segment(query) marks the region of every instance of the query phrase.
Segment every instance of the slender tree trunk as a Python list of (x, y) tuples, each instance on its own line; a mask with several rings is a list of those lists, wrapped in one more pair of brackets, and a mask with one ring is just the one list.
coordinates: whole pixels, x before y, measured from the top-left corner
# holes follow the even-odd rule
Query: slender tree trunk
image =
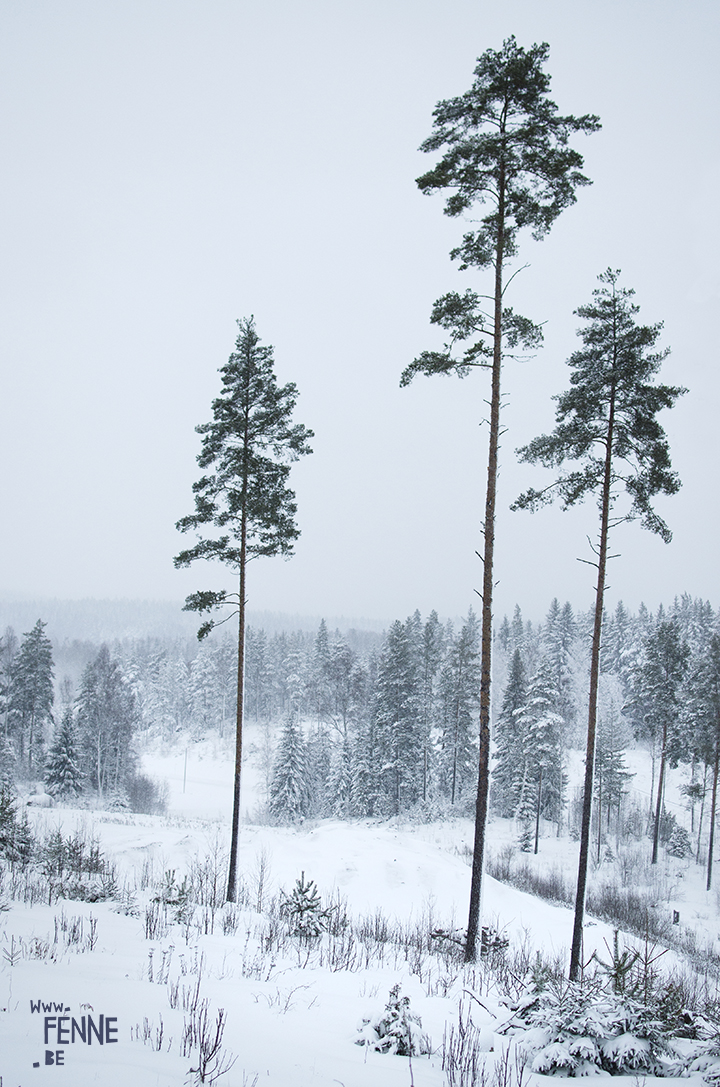
[(615, 394), (613, 388), (610, 402), (606, 443), (605, 465), (601, 506), (600, 544), (598, 558), (598, 572), (592, 645), (584, 787), (578, 873), (569, 976), (573, 982), (580, 979), (583, 928), (590, 835), (595, 752), (600, 653), (610, 511)]
[(696, 856), (696, 863), (700, 863), (701, 838), (704, 813), (705, 801), (707, 782), (707, 774), (708, 766), (706, 762), (704, 765), (703, 784), (703, 791), (701, 801), (698, 828), (698, 834)]
[(239, 579), (239, 610), (237, 680), (236, 725), (236, 741), (233, 810), (227, 893), (225, 898), (229, 902), (236, 902), (237, 860), (240, 814), (240, 798), (242, 750), (244, 680), (245, 630), (247, 528), (246, 517), (243, 515), (241, 527), (241, 549)]
[(658, 778), (658, 785), (655, 816), (655, 821), (653, 831), (653, 844), (651, 864), (656, 864), (658, 859), (659, 838), (662, 801), (664, 786), (666, 758), (667, 736), (667, 718), (664, 718), (663, 725), (662, 744), (660, 756), (660, 764)]
[(505, 171), (501, 164), (498, 189), (498, 225), (495, 264), (493, 361), (490, 408), (490, 426), (484, 532), (481, 651), (480, 711), (479, 724), (479, 757), (472, 872), (468, 926), (464, 957), (466, 962), (475, 962), (480, 917), (485, 841), (489, 788), (490, 735), (492, 652), (492, 605), (496, 491), (498, 463), (501, 367), (502, 363), (502, 278), (504, 253)]
[(538, 855), (539, 841), (539, 832), (541, 808), (542, 788), (542, 765), (539, 769), (538, 792), (537, 796), (536, 817), (535, 833), (534, 854)]
[(598, 782), (598, 824), (597, 847), (597, 863), (600, 864), (601, 850), (602, 820), (602, 775), (599, 773)]
[[(451, 792), (451, 806), (454, 806), (455, 802), (457, 771), (457, 763), (459, 739), (459, 730), (460, 700), (458, 695), (456, 702), (456, 709), (454, 730), (453, 749), (452, 779)], [(458, 683), (461, 681), (458, 677)]]
[(710, 891), (712, 882), (712, 873), (714, 842), (718, 776), (720, 765), (720, 733), (716, 737), (711, 807), (707, 871), (707, 877), (706, 890)]
[(652, 736), (651, 757), (651, 778), (650, 801), (648, 809), (647, 826), (648, 832), (650, 824), (649, 822), (652, 809), (652, 797), (655, 791), (655, 778), (656, 756), (656, 739), (654, 731)]

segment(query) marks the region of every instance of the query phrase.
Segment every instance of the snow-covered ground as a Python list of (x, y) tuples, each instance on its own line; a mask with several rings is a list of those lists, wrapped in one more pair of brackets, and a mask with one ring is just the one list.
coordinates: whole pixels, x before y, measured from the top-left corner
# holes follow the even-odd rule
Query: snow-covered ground
[[(339, 893), (354, 918), (378, 912), (406, 924), (432, 917), (437, 926), (465, 925), (470, 881), (468, 859), (472, 828), (468, 820), (422, 825), (327, 821), (295, 828), (274, 828), (244, 823), (240, 835), (239, 870), (248, 894), (247, 908), (238, 912), (236, 931), (223, 934), (221, 910), (207, 934), (177, 923), (146, 939), (145, 905), (166, 871), (175, 871), (178, 884), (194, 859), (215, 858), (224, 880), (231, 803), (232, 759), (210, 739), (180, 751), (146, 753), (144, 770), (169, 783), (169, 812), (163, 817), (55, 809), (29, 812), (36, 828), (60, 826), (65, 835), (79, 826), (98, 837), (103, 851), (116, 862), (120, 879), (145, 887), (137, 917), (116, 912), (116, 903), (68, 901), (28, 906), (13, 902), (0, 916), (0, 1084), (4, 1087), (81, 1087), (98, 1082), (113, 1087), (174, 1087), (197, 1078), (187, 1074), (193, 1060), (181, 1055), (181, 1039), (193, 988), (199, 981), (213, 1024), (218, 1009), (224, 1009), (227, 1024), (222, 1044), (237, 1060), (218, 1082), (229, 1087), (273, 1087), (407, 1087), (439, 1087), (445, 1083), (440, 1054), (445, 1026), (456, 1022), (463, 981), (459, 965), (453, 971), (392, 949), (364, 964), (361, 954), (346, 970), (291, 940), (263, 955), (257, 937), (261, 917), (253, 909), (283, 888), (289, 892), (302, 872), (316, 883), (325, 900)], [(516, 944), (525, 943), (553, 955), (567, 952), (573, 913), (487, 878), (482, 914)], [(430, 1057), (393, 1057), (355, 1044), (361, 1022), (382, 1011), (391, 988), (398, 983), (433, 1044)], [(720, 928), (715, 894), (706, 892), (693, 863), (675, 861), (664, 876), (675, 897), (665, 903), (710, 933)], [(577, 861), (577, 843), (552, 837), (550, 828), (533, 863), (558, 866), (571, 881)], [(61, 1030), (89, 1015), (110, 1034), (89, 1044), (57, 1034)], [(612, 930), (601, 922), (587, 925), (585, 951), (606, 954)], [(489, 827), (489, 848), (498, 852), (513, 839), (513, 829), (503, 821)], [(252, 813), (261, 793), (259, 773), (250, 765), (244, 784), (247, 810)], [(477, 1006), (474, 1021), (490, 1023), (490, 1017)], [(488, 1025), (484, 1044), (494, 1042)]]

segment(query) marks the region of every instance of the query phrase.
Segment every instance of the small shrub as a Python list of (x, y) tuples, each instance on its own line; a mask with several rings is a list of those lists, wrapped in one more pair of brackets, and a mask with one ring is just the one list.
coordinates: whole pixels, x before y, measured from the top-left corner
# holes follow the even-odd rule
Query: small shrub
[(409, 1012), (409, 997), (400, 995), (400, 987), (398, 983), (390, 990), (389, 999), (382, 1013), (372, 1018), (364, 1018), (359, 1029), (360, 1037), (356, 1039), (356, 1044), (369, 1045), (377, 1051), (405, 1056), (414, 1056), (431, 1052), (431, 1047), (427, 1038), (422, 1032), (420, 1018)]
[(518, 841), (518, 844), (521, 851), (525, 853), (533, 852), (534, 840), (532, 829), (529, 825), (524, 825), (521, 830)]
[(678, 824), (673, 829), (666, 848), (668, 855), (677, 858), (683, 859), (691, 855), (693, 851), (693, 847), (688, 833), (686, 829)]
[(329, 916), (329, 911), (322, 908), (319, 893), (313, 880), (305, 882), (303, 871), (290, 896), (281, 891), (280, 913), (289, 921), (292, 935), (307, 939), (318, 938), (327, 927)]
[(625, 995), (604, 993), (600, 984), (589, 984), (586, 979), (584, 987), (572, 982), (552, 983), (538, 992), (529, 994), (522, 1002), (517, 1017), (502, 1031), (523, 1036), (517, 1039), (532, 1057), (532, 1071), (540, 1074), (573, 1077), (595, 1075), (603, 1071), (612, 1075), (645, 1074), (664, 1076), (673, 1070), (673, 1059), (663, 1023), (656, 1007), (646, 1005)]

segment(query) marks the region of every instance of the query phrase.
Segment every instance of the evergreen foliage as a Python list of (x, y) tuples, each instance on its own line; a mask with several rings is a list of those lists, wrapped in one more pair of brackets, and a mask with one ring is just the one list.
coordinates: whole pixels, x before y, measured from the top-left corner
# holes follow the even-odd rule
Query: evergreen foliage
[(438, 755), (438, 777), (441, 790), (452, 806), (465, 799), (474, 786), (475, 767), (477, 762), (476, 731), (474, 717), (479, 701), (480, 673), (479, 646), (479, 622), (471, 609), (458, 637), (450, 643), (441, 675), (439, 697), (441, 705), (440, 748)]
[(543, 660), (530, 682), (525, 703), (520, 712), (517, 728), (524, 738), (521, 764), (523, 775), (516, 811), (519, 818), (529, 818), (537, 813), (558, 822), (564, 806), (565, 779), (562, 740), (563, 719), (553, 709), (554, 691), (548, 663)]
[(48, 757), (45, 770), (45, 786), (50, 794), (61, 797), (74, 797), (80, 793), (82, 786), (82, 774), (76, 740), (72, 708), (68, 706), (65, 710), (56, 736)]
[[(687, 694), (683, 717), (689, 728), (689, 737), (691, 753), (705, 764), (706, 771), (710, 768), (712, 775), (710, 834), (706, 888), (710, 890), (712, 883), (712, 875), (714, 840), (720, 770), (720, 635), (713, 633), (703, 651), (698, 654), (691, 669), (686, 689)], [(702, 813), (698, 835), (698, 856), (699, 854)], [(704, 803), (705, 787), (703, 783), (701, 794)]]
[(372, 1018), (364, 1018), (359, 1028), (360, 1036), (355, 1043), (361, 1045), (369, 1045), (378, 1052), (408, 1057), (423, 1054), (430, 1051), (428, 1040), (422, 1032), (422, 1024), (420, 1018), (409, 1011), (410, 997), (400, 995), (400, 985), (396, 984), (391, 990), (384, 1011)]
[(502, 816), (511, 817), (515, 814), (522, 776), (523, 744), (524, 739), (519, 723), (527, 697), (527, 679), (520, 649), (516, 647), (513, 654), (501, 711), (496, 727), (496, 740), (495, 763), (492, 773), (493, 782), (492, 799), (494, 809)]
[(77, 700), (77, 732), (81, 771), (88, 784), (97, 791), (100, 799), (123, 804), (127, 787), (134, 774), (135, 766), (131, 745), (131, 741), (137, 718), (134, 696), (122, 672), (119, 662), (111, 657), (107, 645), (102, 645), (95, 659), (84, 670)]
[[(633, 290), (617, 287), (619, 272), (609, 269), (599, 277), (602, 286), (595, 290), (593, 301), (575, 311), (586, 323), (578, 332), (584, 346), (570, 356), (571, 389), (557, 397), (556, 426), (552, 434), (540, 436), (518, 451), (521, 460), (559, 470), (555, 480), (541, 490), (531, 488), (517, 499), (512, 508), (534, 510), (558, 497), (566, 510), (589, 495), (596, 496), (600, 511), (599, 539), (596, 551), (598, 572), (592, 644), (584, 794), (577, 895), (570, 970), (571, 979), (578, 979), (590, 832), (601, 639), (609, 532), (612, 525), (638, 518), (643, 526), (670, 542), (670, 530), (653, 508), (652, 499), (658, 494), (675, 494), (681, 483), (672, 470), (667, 439), (656, 415), (663, 409), (672, 407), (684, 389), (654, 383), (667, 351), (654, 352), (662, 325), (642, 326), (636, 322), (638, 307), (632, 302)], [(561, 470), (567, 460), (580, 462), (578, 468)], [(621, 510), (617, 504), (624, 497), (626, 505)]]
[(396, 815), (419, 800), (422, 788), (422, 737), (418, 721), (420, 704), (420, 677), (418, 656), (413, 641), (417, 625), (411, 617), (403, 624), (396, 620), (391, 626), (379, 661), (374, 719), (374, 738), (379, 766), (378, 803), (382, 812)]
[[(435, 107), (433, 133), (420, 147), (424, 152), (444, 151), (436, 166), (416, 180), (421, 192), (449, 191), (444, 212), (453, 217), (472, 213), (478, 228), (466, 233), (451, 257), (460, 261), (460, 268), (490, 269), (493, 278), (492, 307), (488, 313), (484, 296), (468, 288), (464, 293), (450, 292), (436, 301), (430, 319), (450, 335), (442, 350), (425, 351), (406, 368), (400, 383), (406, 386), (416, 374), (456, 374), (462, 378), (477, 367), (492, 369), (487, 484), (484, 520), (479, 761), (472, 885), (466, 952), (467, 962), (476, 958), (489, 784), (493, 574), (500, 407), (500, 384), (503, 356), (519, 347), (534, 349), (542, 342), (541, 328), (504, 305), (506, 266), (517, 254), (519, 232), (527, 227), (536, 240), (545, 236), (563, 209), (575, 202), (575, 189), (590, 182), (581, 172), (583, 158), (569, 146), (570, 137), (577, 132), (592, 133), (600, 127), (597, 116), (561, 116), (549, 95), (550, 77), (542, 70), (550, 49), (544, 43), (525, 50), (510, 36), (499, 51), (488, 49), (478, 58), (473, 85), (464, 95), (440, 102)], [(486, 213), (479, 217), (476, 208), (485, 207)]]
[(46, 623), (38, 620), (32, 630), (24, 634), (19, 651), (13, 660), (10, 671), (8, 705), (8, 729), (14, 740), (17, 752), (22, 766), (30, 775), (42, 766), (46, 730), (52, 722), (52, 707), (54, 700), (53, 677), (54, 671), (51, 642), (45, 634)]
[(311, 880), (305, 881), (304, 870), (290, 895), (281, 890), (280, 912), (288, 920), (292, 934), (306, 940), (312, 940), (320, 937), (327, 927), (330, 911), (322, 907), (320, 896), (315, 882)]
[[(290, 422), (298, 395), (295, 383), (277, 386), (272, 347), (261, 345), (252, 318), (239, 321), (235, 350), (220, 370), (223, 389), (212, 405), (213, 421), (197, 426), (203, 445), (196, 461), (207, 472), (193, 485), (195, 512), (179, 520), (176, 527), (182, 532), (207, 533), (193, 546), (175, 556), (175, 566), (184, 568), (199, 559), (218, 560), (238, 575), (238, 592), (205, 590), (189, 595), (184, 608), (210, 614), (227, 603), (237, 606), (238, 632), (235, 779), (227, 899), (235, 902), (240, 800), (244, 684), (246, 579), (246, 563), (254, 557), (290, 556), (298, 535), (295, 496), (287, 484), (291, 463), (310, 452), (309, 439), (314, 435), (304, 425)], [(217, 623), (211, 617), (202, 623), (197, 636), (204, 639)]]
[(660, 622), (645, 643), (645, 658), (642, 670), (640, 698), (643, 710), (642, 723), (647, 734), (660, 741), (660, 757), (655, 810), (652, 863), (657, 863), (660, 826), (660, 814), (667, 761), (677, 764), (682, 744), (678, 730), (679, 707), (679, 690), (687, 668), (690, 649), (681, 639), (679, 625), (673, 620)]
[(306, 817), (310, 811), (311, 795), (305, 741), (295, 714), (291, 712), (287, 715), (280, 738), (270, 788), (270, 813), (281, 822), (296, 822)]
[(596, 749), (595, 782), (595, 792), (598, 822), (598, 855), (599, 857), (602, 836), (603, 820), (609, 831), (612, 814), (616, 811), (619, 822), (623, 798), (626, 792), (628, 784), (634, 775), (629, 772), (625, 760), (624, 753), (628, 745), (627, 727), (624, 723), (615, 705), (612, 701), (607, 709), (599, 715)]

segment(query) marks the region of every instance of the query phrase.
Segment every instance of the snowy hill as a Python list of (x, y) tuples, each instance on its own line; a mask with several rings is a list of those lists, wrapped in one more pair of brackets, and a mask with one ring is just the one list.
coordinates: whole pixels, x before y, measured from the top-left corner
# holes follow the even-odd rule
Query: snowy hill
[[(215, 1029), (218, 1009), (224, 1009), (222, 1051), (238, 1060), (218, 1081), (227, 1085), (372, 1085), (437, 1087), (448, 1082), (442, 1067), (442, 1038), (457, 1021), (458, 1004), (469, 981), (456, 957), (428, 948), (430, 929), (463, 927), (469, 894), (471, 825), (466, 819), (425, 825), (327, 821), (290, 828), (244, 824), (240, 841), (241, 892), (238, 907), (222, 906), (233, 764), (210, 739), (183, 751), (146, 753), (144, 769), (169, 781), (171, 811), (165, 817), (61, 809), (29, 812), (36, 833), (97, 837), (101, 851), (116, 864), (117, 891), (112, 901), (42, 901), (10, 903), (6, 887), (0, 923), (0, 1071), (4, 1083), (134, 1085), (138, 1087), (182, 1084), (195, 1058), (181, 1052), (193, 1014), (207, 1000), (208, 1023)], [(564, 956), (570, 941), (572, 911), (487, 878), (483, 917), (510, 940), (510, 952), (529, 964), (537, 948), (549, 959)], [(377, 1019), (397, 983), (431, 1041), (430, 1055), (409, 1059), (354, 1044), (363, 1021)], [(304, 944), (281, 927), (276, 906), (281, 889), (288, 895), (301, 874), (316, 883), (325, 904), (336, 902), (337, 934), (326, 946)], [(560, 866), (571, 880), (577, 843), (548, 836), (535, 863)], [(103, 1045), (68, 1041), (73, 1017), (90, 1016), (96, 1029), (101, 1013), (110, 1032)], [(688, 881), (683, 911), (703, 915), (700, 924), (716, 928), (717, 902)], [(585, 958), (595, 950), (607, 957), (612, 928), (590, 920), (586, 929)], [(484, 1009), (476, 1005), (472, 1013), (486, 1049), (493, 1044), (491, 1011), (500, 1011), (489, 994)], [(183, 914), (181, 886), (186, 874), (203, 890), (205, 908)], [(490, 824), (490, 849), (500, 852), (513, 837), (507, 820)], [(248, 805), (251, 809), (261, 787), (256, 770), (247, 773)]]

